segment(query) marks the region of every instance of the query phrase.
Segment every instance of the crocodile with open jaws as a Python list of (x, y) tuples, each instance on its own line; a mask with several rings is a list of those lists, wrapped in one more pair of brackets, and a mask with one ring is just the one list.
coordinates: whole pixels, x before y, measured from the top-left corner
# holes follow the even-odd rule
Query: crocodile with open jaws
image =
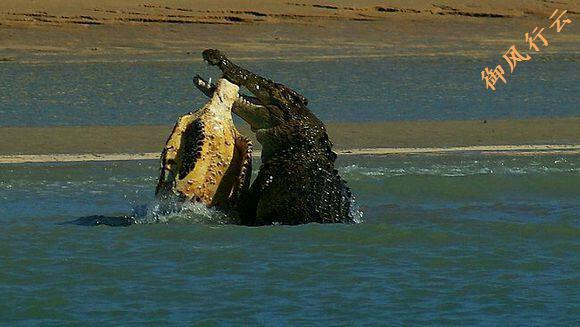
[[(262, 147), (262, 163), (257, 177), (247, 192), (241, 196), (239, 209), (242, 224), (254, 226), (274, 224), (335, 223), (356, 223), (361, 216), (354, 203), (354, 197), (344, 181), (339, 175), (334, 165), (337, 156), (332, 150), (332, 145), (324, 125), (307, 107), (307, 99), (292, 89), (246, 70), (233, 63), (218, 50), (208, 49), (202, 53), (204, 60), (221, 70), (224, 78), (250, 91), (254, 97), (240, 95), (233, 105), (233, 111), (250, 125)], [(196, 75), (194, 84), (207, 95), (212, 95), (215, 87)]]
[[(354, 197), (334, 166), (336, 155), (332, 150), (332, 145), (324, 125), (307, 107), (307, 99), (288, 87), (259, 76), (232, 63), (220, 51), (211, 49), (203, 52), (204, 61), (221, 69), (224, 78), (230, 82), (248, 89), (255, 97), (238, 94), (234, 99), (231, 110), (249, 124), (262, 145), (262, 162), (257, 178), (246, 191), (247, 181), (237, 187), (236, 192), (226, 194), (239, 194), (239, 201), (235, 201), (241, 219), (240, 224), (255, 226), (275, 224), (334, 223), (355, 223), (360, 221), (361, 214), (354, 205)], [(108, 217), (99, 215), (80, 218), (70, 223), (86, 225), (128, 226), (136, 222), (132, 216)], [(240, 181), (245, 180), (251, 172), (249, 166), (251, 148), (248, 141), (239, 137), (236, 132), (233, 138), (242, 140), (240, 148), (245, 154), (238, 159), (245, 160), (241, 167), (247, 167), (247, 173), (238, 173)], [(196, 75), (194, 84), (208, 97), (216, 99), (216, 86)], [(173, 172), (173, 165), (168, 166), (164, 163), (157, 191), (158, 196), (166, 193), (173, 187), (165, 188), (165, 168)], [(178, 193), (203, 201), (204, 194), (189, 191), (185, 183), (183, 190), (177, 189)], [(195, 165), (184, 170), (181, 180), (187, 181), (190, 173), (196, 176), (207, 177), (194, 171)], [(199, 144), (197, 137), (190, 140), (186, 137), (184, 142)], [(206, 204), (212, 205), (214, 197), (207, 196)], [(170, 136), (168, 147), (173, 144)], [(219, 189), (211, 188), (212, 194)], [(199, 151), (194, 151), (189, 155), (195, 155)]]

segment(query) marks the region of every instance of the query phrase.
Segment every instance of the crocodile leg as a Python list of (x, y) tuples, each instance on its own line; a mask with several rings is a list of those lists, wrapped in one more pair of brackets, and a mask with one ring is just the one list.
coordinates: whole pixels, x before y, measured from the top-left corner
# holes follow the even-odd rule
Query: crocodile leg
[(241, 158), (240, 163), (240, 171), (238, 175), (239, 177), (233, 187), (231, 196), (232, 202), (237, 203), (242, 193), (244, 193), (248, 191), (250, 184), (251, 177), (252, 171), (252, 155), (253, 147), (252, 142), (248, 138), (244, 136), (239, 134), (235, 144), (237, 155)]

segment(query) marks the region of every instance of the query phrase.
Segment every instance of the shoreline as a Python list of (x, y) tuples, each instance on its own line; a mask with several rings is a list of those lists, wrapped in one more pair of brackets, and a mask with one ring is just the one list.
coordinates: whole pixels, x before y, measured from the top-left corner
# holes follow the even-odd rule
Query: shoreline
[[(538, 144), (536, 145), (501, 145), (453, 147), (423, 148), (374, 148), (344, 149), (335, 151), (338, 155), (345, 156), (368, 155), (374, 156), (393, 155), (415, 155), (468, 154), (503, 155), (519, 156), (530, 155), (576, 155), (580, 154), (580, 144), (574, 145), (558, 144), (560, 145)], [(0, 164), (46, 163), (85, 162), (112, 161), (160, 160), (160, 153), (94, 153), (90, 154), (56, 154), (34, 155), (0, 155)], [(260, 157), (261, 151), (255, 151), (252, 157)]]
[[(326, 126), (336, 151), (352, 151), (358, 149), (405, 149), (422, 148), (422, 149), (467, 147), (549, 145), (580, 145), (580, 117), (561, 118), (510, 119), (481, 121), (477, 120), (465, 121), (395, 121), (373, 122), (327, 122)], [(34, 155), (61, 155), (130, 153), (160, 153), (174, 125), (147, 125), (121, 126), (58, 126), (36, 127), (0, 127), (0, 156)], [(237, 124), (238, 131), (252, 140), (255, 152), (262, 148), (253, 133), (245, 123)]]
[[(427, 0), (380, 2), (369, 0), (351, 1), (341, 0), (333, 1), (331, 5), (314, 0), (305, 0), (289, 2), (223, 0), (219, 2), (168, 0), (149, 4), (132, 0), (89, 0), (80, 2), (40, 0), (35, 1), (3, 0), (0, 4), (0, 63), (29, 63), (102, 61), (115, 60), (191, 60), (192, 55), (199, 59), (199, 52), (206, 48), (218, 48), (237, 58), (264, 58), (281, 57), (286, 59), (319, 57), (337, 59), (336, 55), (350, 57), (379, 57), (385, 55), (408, 56), (461, 55), (481, 59), (494, 58), (508, 46), (521, 39), (522, 35), (545, 21), (555, 9), (567, 9), (572, 21), (578, 18), (580, 7), (577, 3), (569, 0), (536, 2), (507, 0), (502, 2), (492, 2), (448, 0), (442, 5)], [(558, 35), (558, 42), (542, 52), (554, 54), (570, 51), (575, 57), (578, 52), (578, 35), (572, 31)]]

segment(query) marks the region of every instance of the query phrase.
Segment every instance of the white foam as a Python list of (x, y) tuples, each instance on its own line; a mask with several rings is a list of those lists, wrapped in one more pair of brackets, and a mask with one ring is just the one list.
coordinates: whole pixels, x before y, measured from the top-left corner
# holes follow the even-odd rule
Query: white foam
[[(135, 208), (134, 215), (136, 222), (142, 224), (148, 224), (161, 223), (170, 224), (174, 223), (179, 224), (205, 224), (214, 225), (233, 224), (238, 222), (238, 218), (236, 214), (232, 212), (227, 213), (206, 207), (204, 204), (187, 202), (182, 204), (161, 205), (157, 200), (141, 208)], [(166, 208), (171, 207), (171, 209)]]

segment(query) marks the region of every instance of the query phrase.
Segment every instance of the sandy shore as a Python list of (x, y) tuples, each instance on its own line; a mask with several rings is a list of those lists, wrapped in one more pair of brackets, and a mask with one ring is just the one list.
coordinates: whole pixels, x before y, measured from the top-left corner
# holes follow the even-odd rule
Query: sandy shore
[[(96, 61), (143, 60), (191, 60), (193, 53), (198, 60), (199, 51), (207, 47), (219, 48), (241, 60), (245, 58), (320, 59), (357, 57), (459, 55), (479, 57), (502, 52), (514, 42), (523, 42), (523, 34), (537, 26), (545, 23), (554, 9), (567, 9), (571, 18), (576, 19), (580, 10), (580, 2), (571, 0), (551, 1), (514, 0), (496, 1), (460, 1), (456, 0), (436, 1), (419, 0), (411, 1), (332, 1), (302, 0), (298, 1), (232, 0), (211, 1), (207, 0), (188, 1), (184, 0), (147, 1), (125, 0), (91, 0), (81, 1), (47, 0), (26, 1), (18, 0), (2, 0), (0, 4), (0, 62)], [(568, 31), (559, 33), (557, 42), (551, 42), (544, 54), (578, 50), (578, 28), (573, 23)]]
[[(514, 156), (533, 155), (576, 155), (580, 154), (580, 145), (501, 145), (497, 146), (479, 146), (457, 147), (435, 148), (380, 148), (358, 149), (345, 149), (336, 151), (338, 155), (403, 155), (426, 154), (443, 154), (476, 153), (490, 155), (510, 155)], [(146, 160), (156, 160), (160, 159), (160, 155), (157, 151), (153, 153), (120, 153), (88, 154), (58, 154), (36, 155), (0, 155), (0, 164), (44, 163), (73, 162), (104, 161), (123, 161)], [(261, 152), (256, 150), (253, 154), (254, 157), (260, 157)]]
[[(557, 151), (564, 153), (576, 153), (580, 144), (580, 118), (567, 118), (565, 119), (540, 119), (481, 121), (417, 121), (354, 123), (329, 123), (327, 126), (338, 153), (345, 154), (394, 154), (417, 153), (479, 152), (546, 153)], [(168, 126), (96, 126), (0, 128), (0, 150), (1, 162), (25, 162), (103, 160), (125, 160), (157, 158), (172, 127)], [(243, 124), (239, 129), (245, 135), (255, 137)], [(261, 149), (259, 143), (254, 139), (256, 153)]]
[[(434, 148), (503, 145), (560, 144), (580, 144), (580, 117), (574, 118), (473, 121), (408, 121), (353, 123), (327, 123), (328, 130), (336, 149), (385, 148)], [(59, 127), (0, 127), (0, 155), (74, 154), (99, 153), (147, 153), (160, 151), (172, 129), (172, 125), (162, 126), (81, 126)], [(254, 135), (244, 123), (237, 127), (242, 134), (252, 138), (256, 149), (260, 149), (259, 143), (255, 140)]]

